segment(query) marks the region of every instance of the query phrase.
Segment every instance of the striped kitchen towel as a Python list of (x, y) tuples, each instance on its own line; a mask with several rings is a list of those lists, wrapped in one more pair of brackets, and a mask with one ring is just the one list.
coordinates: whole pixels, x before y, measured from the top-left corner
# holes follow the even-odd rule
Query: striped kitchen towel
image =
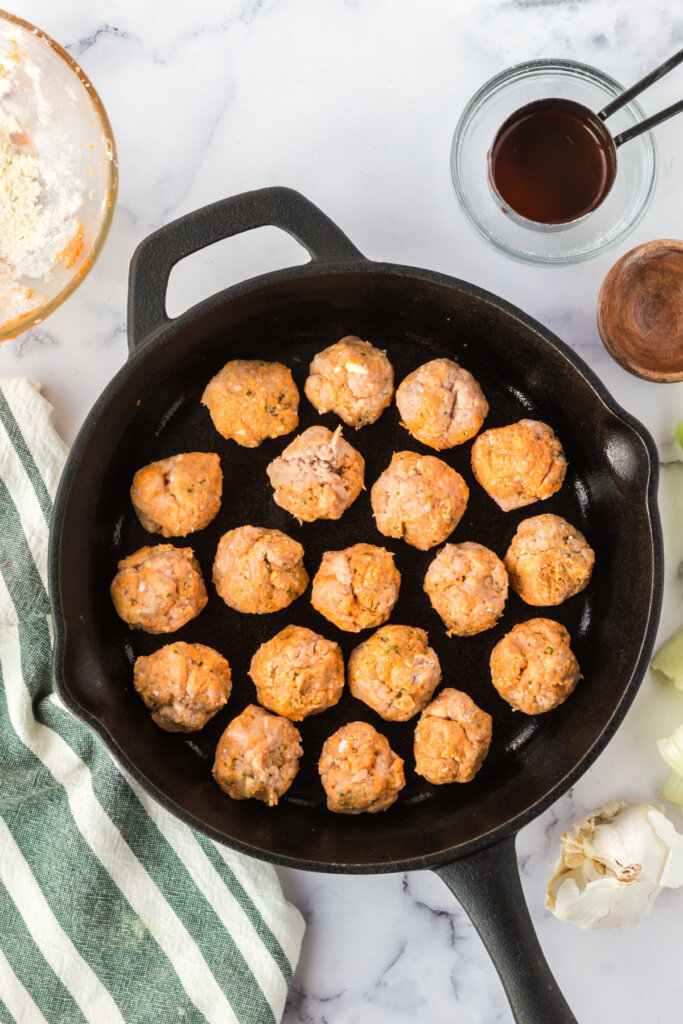
[(51, 689), (51, 627), (46, 583), (48, 523), (66, 449), (54, 430), (52, 409), (29, 380), (0, 381), (0, 1024), (174, 1024), (273, 1024), (280, 1020), (303, 936), (302, 915), (284, 899), (272, 867), (232, 852), (195, 832), (154, 803), (113, 761), (97, 737), (63, 707)]

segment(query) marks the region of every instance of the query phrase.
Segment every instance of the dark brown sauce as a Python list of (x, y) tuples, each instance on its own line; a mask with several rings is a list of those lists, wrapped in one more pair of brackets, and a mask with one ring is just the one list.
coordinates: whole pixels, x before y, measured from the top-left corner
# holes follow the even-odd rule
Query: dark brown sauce
[(565, 99), (545, 99), (528, 104), (511, 115), (499, 129), (489, 155), (489, 171), (494, 188), (505, 204), (519, 215), (530, 220), (549, 225), (569, 222), (597, 208), (611, 189), (616, 172), (616, 149), (610, 133), (596, 114), (580, 104)]

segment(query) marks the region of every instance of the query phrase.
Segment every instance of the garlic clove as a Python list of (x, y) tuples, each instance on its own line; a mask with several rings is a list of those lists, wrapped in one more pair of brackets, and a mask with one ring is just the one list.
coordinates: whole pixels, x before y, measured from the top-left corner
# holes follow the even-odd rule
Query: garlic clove
[(608, 823), (597, 825), (592, 835), (584, 843), (586, 856), (599, 863), (620, 882), (629, 883), (638, 879), (657, 885), (670, 852), (670, 845), (661, 839), (649, 820), (647, 805), (625, 807)]

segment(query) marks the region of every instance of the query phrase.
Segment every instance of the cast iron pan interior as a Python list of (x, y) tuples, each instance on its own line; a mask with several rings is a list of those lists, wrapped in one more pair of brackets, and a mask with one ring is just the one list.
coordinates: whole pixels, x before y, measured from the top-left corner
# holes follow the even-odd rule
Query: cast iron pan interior
[[(271, 860), (333, 870), (386, 870), (441, 862), (511, 833), (548, 803), (596, 755), (635, 694), (658, 606), (657, 526), (651, 521), (654, 467), (646, 436), (604, 399), (588, 370), (550, 335), (490, 296), (458, 281), (417, 270), (368, 263), (329, 270), (311, 265), (229, 293), (202, 314), (169, 324), (132, 357), (101, 398), (73, 451), (59, 501), (52, 556), (61, 657), (56, 672), (61, 695), (162, 802), (212, 836)], [(549, 500), (513, 513), (503, 514), (474, 481), (469, 464), (471, 443), (439, 455), (463, 475), (472, 490), (468, 510), (450, 540), (477, 540), (503, 555), (521, 519), (544, 511), (561, 514), (584, 533), (596, 552), (596, 568), (588, 589), (556, 609), (531, 609), (513, 593), (498, 627), (470, 639), (449, 638), (421, 587), (434, 551), (425, 553), (379, 535), (371, 515), (369, 489), (396, 450), (428, 451), (399, 426), (395, 404), (373, 426), (343, 433), (365, 458), (367, 489), (340, 521), (300, 525), (274, 504), (265, 468), (295, 434), (247, 450), (219, 437), (199, 400), (205, 383), (228, 359), (260, 357), (290, 365), (301, 393), (300, 430), (320, 421), (335, 429), (335, 416), (318, 417), (302, 393), (312, 354), (351, 332), (387, 350), (398, 382), (419, 364), (439, 356), (455, 357), (479, 379), (491, 406), (486, 428), (533, 416), (552, 425), (564, 445), (570, 467), (562, 490)], [(244, 523), (280, 528), (302, 542), (309, 576), (314, 576), (323, 551), (365, 541), (390, 547), (403, 578), (392, 622), (425, 627), (442, 663), (443, 684), (463, 689), (494, 717), (493, 749), (474, 783), (434, 787), (413, 773), (412, 724), (389, 724), (346, 692), (339, 706), (300, 724), (305, 754), (297, 780), (276, 809), (254, 802), (233, 802), (218, 789), (210, 773), (216, 742), (230, 719), (256, 698), (246, 670), (257, 646), (291, 622), (307, 626), (340, 643), (345, 656), (367, 635), (340, 632), (310, 607), (310, 589), (287, 610), (268, 616), (244, 616), (225, 607), (211, 584), (212, 559), (221, 533)], [(203, 613), (176, 634), (157, 637), (130, 630), (116, 617), (108, 593), (118, 560), (144, 545), (163, 541), (141, 529), (127, 496), (134, 471), (151, 460), (190, 450), (218, 451), (224, 471), (224, 505), (211, 527), (176, 544), (191, 544), (200, 560), (211, 599)], [(166, 734), (154, 725), (132, 687), (132, 661), (175, 639), (210, 644), (229, 657), (235, 689), (227, 706), (203, 731), (187, 736)], [(535, 718), (512, 712), (491, 686), (487, 663), (492, 646), (518, 621), (545, 614), (567, 626), (584, 676), (571, 698), (559, 709)], [(323, 742), (341, 723), (363, 718), (382, 731), (406, 762), (407, 786), (395, 806), (381, 815), (339, 816), (327, 812), (316, 766)]]

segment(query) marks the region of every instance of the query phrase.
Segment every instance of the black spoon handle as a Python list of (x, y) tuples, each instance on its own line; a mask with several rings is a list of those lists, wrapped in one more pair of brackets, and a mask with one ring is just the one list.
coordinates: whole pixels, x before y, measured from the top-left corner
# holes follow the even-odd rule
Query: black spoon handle
[(605, 106), (597, 115), (603, 121), (670, 71), (683, 61), (683, 48), (675, 54)]
[(614, 145), (618, 147), (654, 127), (664, 121), (683, 111), (683, 100), (680, 100), (653, 116), (635, 125), (614, 137)]

